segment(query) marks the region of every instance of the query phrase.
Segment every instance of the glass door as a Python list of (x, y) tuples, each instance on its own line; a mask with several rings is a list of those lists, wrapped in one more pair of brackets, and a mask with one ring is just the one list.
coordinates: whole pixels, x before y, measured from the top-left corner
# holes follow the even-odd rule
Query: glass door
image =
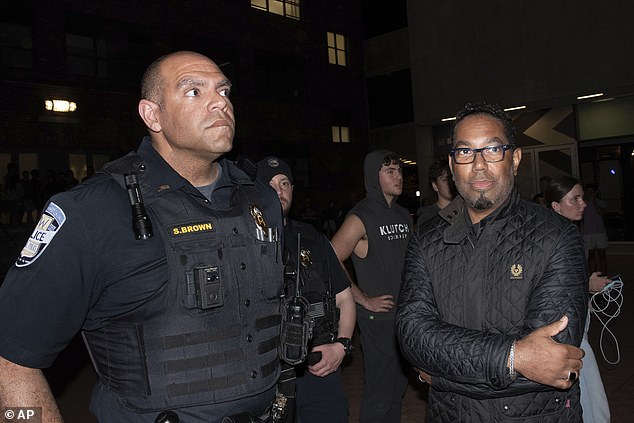
[(523, 198), (529, 200), (541, 190), (539, 182), (540, 178), (544, 176), (555, 177), (561, 175), (570, 175), (574, 177), (579, 177), (579, 168), (577, 150), (577, 144), (568, 144), (558, 146), (522, 147), (522, 159), (519, 167), (518, 174), (515, 181)]

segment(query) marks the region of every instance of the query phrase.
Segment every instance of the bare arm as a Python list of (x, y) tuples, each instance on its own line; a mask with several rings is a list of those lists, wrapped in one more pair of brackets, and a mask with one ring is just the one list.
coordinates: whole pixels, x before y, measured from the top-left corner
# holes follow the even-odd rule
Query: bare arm
[(0, 408), (11, 407), (41, 407), (42, 411), (42, 423), (59, 423), (63, 422), (61, 415), (45, 378), (41, 370), (20, 366), (0, 357)]
[(363, 259), (367, 254), (367, 238), (365, 228), (362, 221), (358, 216), (352, 214), (347, 216), (339, 229), (332, 238), (331, 243), (339, 260), (343, 262), (349, 258), (353, 252)]
[(336, 304), (340, 311), (340, 316), (338, 330), (338, 337), (352, 338), (353, 333), (356, 321), (356, 312), (355, 301), (354, 301), (351, 288), (347, 288), (336, 295)]
[(394, 307), (394, 300), (392, 295), (382, 295), (374, 297), (368, 297), (352, 279), (344, 266), (343, 262), (349, 258), (353, 252), (358, 256), (363, 258), (367, 255), (368, 249), (368, 242), (364, 225), (358, 216), (352, 214), (347, 216), (340, 228), (332, 238), (331, 243), (340, 262), (351, 282), (351, 290), (354, 301), (366, 309), (375, 312), (386, 312)]

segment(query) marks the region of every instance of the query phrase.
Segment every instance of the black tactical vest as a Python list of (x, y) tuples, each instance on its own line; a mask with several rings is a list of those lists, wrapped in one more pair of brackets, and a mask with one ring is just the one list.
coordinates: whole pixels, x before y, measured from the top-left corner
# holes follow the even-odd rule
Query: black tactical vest
[[(325, 260), (321, 255), (325, 253), (320, 247), (320, 242), (324, 235), (316, 231), (312, 225), (289, 219), (285, 229), (285, 262), (296, 270), (298, 259), (300, 264), (299, 268), (301, 285), (301, 294), (309, 303), (308, 313), (312, 320), (312, 338), (309, 346), (315, 346), (327, 343), (333, 342), (337, 334), (339, 318), (339, 314), (330, 280), (329, 269), (325, 268)], [(288, 296), (292, 296), (295, 291), (296, 280), (294, 276), (286, 276), (286, 291)], [(298, 250), (297, 236), (300, 232), (300, 246)]]
[(280, 362), (277, 351), (279, 339), (279, 299), (284, 281), (279, 242), (256, 240), (256, 220), (251, 213), (253, 206), (262, 210), (258, 193), (251, 184), (235, 185), (230, 209), (224, 210), (212, 209), (204, 197), (183, 189), (161, 192), (147, 183), (140, 157), (132, 154), (112, 163), (104, 170), (120, 182), (124, 173), (136, 172), (155, 237), (160, 233), (164, 242), (169, 272), (168, 281), (142, 306), (109, 322), (104, 328), (83, 333), (101, 382), (117, 393), (127, 406), (140, 411), (154, 411), (230, 401), (258, 394), (272, 387), (278, 379)]

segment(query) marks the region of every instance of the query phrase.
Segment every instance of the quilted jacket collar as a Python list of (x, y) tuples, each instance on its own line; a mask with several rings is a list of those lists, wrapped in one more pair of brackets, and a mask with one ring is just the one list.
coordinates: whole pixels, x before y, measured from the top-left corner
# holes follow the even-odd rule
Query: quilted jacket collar
[[(466, 206), (462, 197), (459, 194), (452, 202), (439, 212), (442, 219), (449, 223), (449, 225), (444, 232), (444, 242), (448, 244), (458, 244), (464, 240), (470, 233), (470, 223), (468, 223), (468, 216), (465, 215)], [(484, 225), (488, 225), (494, 222), (499, 222), (505, 220), (514, 213), (521, 200), (518, 189), (514, 187), (509, 198), (503, 205), (481, 222)]]

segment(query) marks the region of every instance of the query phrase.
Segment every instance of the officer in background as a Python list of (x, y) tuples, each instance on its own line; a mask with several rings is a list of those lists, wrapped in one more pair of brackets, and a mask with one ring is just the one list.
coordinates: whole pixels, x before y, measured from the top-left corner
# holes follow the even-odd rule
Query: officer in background
[[(300, 270), (302, 277), (301, 293), (311, 304), (311, 309), (321, 309), (332, 295), (335, 294), (336, 307), (340, 310), (338, 322), (333, 322), (324, 317), (316, 318), (312, 339), (309, 344), (308, 362), (296, 366), (296, 418), (302, 423), (336, 423), (348, 421), (348, 404), (343, 388), (340, 364), (351, 351), (350, 339), (354, 329), (356, 312), (348, 278), (342, 268), (327, 238), (311, 225), (288, 218), (292, 202), (293, 188), (293, 180), (291, 170), (285, 162), (275, 157), (268, 157), (258, 162), (257, 171), (257, 179), (268, 184), (275, 189), (281, 203), (284, 217), (284, 253), (287, 262), (296, 267), (298, 252), (298, 234), (300, 234)], [(296, 281), (292, 278), (287, 278), (287, 295), (292, 295)]]
[(258, 191), (251, 177), (221, 155), (231, 150), (235, 126), (229, 80), (212, 60), (195, 52), (176, 52), (157, 59), (144, 73), (138, 111), (149, 131), (137, 151), (105, 166), (103, 170), (72, 190), (51, 197), (35, 230), (0, 289), (0, 407), (42, 407), (43, 423), (63, 421), (40, 369), (51, 365), (58, 353), (81, 330), (100, 380), (92, 393), (91, 411), (100, 422), (150, 422), (217, 423), (227, 416), (240, 413), (258, 415), (272, 402), (279, 373), (279, 300), (284, 283), (280, 240), (282, 220), (278, 202), (268, 188)]

